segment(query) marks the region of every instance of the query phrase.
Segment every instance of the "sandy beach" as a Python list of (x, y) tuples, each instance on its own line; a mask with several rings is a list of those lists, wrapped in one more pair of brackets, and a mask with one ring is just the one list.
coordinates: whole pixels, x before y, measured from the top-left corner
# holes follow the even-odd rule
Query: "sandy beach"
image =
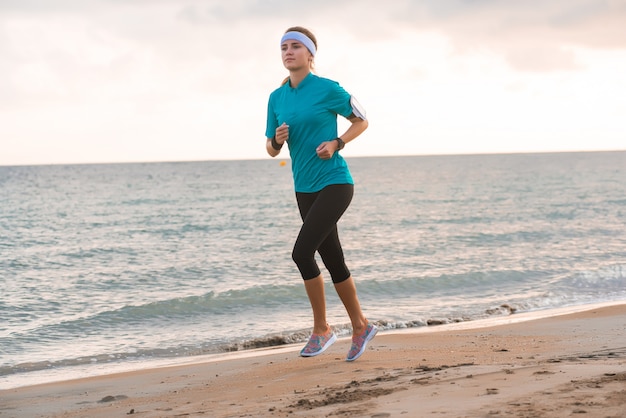
[(454, 417), (626, 417), (626, 303), (608, 306), (595, 306), (579, 312), (555, 311), (548, 317), (539, 318), (537, 313), (514, 314), (496, 321), (477, 321), (393, 332), (381, 332), (372, 342), (364, 356), (352, 364), (344, 361), (350, 339), (341, 339), (324, 354), (314, 358), (299, 358), (297, 345), (205, 358), (192, 363), (19, 388), (0, 391), (0, 417), (119, 417), (126, 416), (159, 417), (405, 417), (439, 416)]

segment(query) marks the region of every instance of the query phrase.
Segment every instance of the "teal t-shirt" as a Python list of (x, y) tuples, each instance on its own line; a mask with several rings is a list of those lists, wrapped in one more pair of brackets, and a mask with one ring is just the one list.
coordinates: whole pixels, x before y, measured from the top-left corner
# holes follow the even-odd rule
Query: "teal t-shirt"
[(316, 192), (331, 184), (353, 184), (353, 180), (346, 162), (337, 151), (329, 160), (320, 159), (315, 150), (322, 142), (329, 141), (337, 137), (337, 115), (348, 117), (352, 112), (349, 95), (337, 82), (309, 73), (296, 88), (292, 88), (288, 82), (271, 93), (268, 104), (266, 137), (273, 138), (276, 128), (284, 122), (289, 126), (289, 138), (287, 142), (291, 159), (295, 191), (306, 193)]

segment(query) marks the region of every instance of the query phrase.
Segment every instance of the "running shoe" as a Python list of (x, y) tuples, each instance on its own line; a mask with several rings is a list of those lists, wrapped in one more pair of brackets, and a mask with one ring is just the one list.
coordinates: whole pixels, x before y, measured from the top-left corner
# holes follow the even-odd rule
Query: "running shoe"
[(308, 342), (302, 350), (301, 349), (300, 355), (303, 357), (311, 357), (316, 356), (322, 353), (334, 343), (337, 339), (335, 333), (330, 330), (325, 334), (312, 334)]
[(366, 348), (367, 343), (374, 338), (377, 333), (377, 327), (373, 325), (368, 323), (368, 324), (364, 332), (359, 336), (353, 336), (351, 348), (345, 361), (353, 361), (359, 358), (364, 352)]

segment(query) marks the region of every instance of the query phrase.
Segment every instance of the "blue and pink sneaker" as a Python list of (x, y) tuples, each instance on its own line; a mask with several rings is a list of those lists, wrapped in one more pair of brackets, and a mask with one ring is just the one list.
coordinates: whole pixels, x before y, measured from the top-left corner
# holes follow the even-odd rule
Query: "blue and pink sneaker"
[(352, 344), (347, 356), (346, 361), (353, 361), (359, 358), (364, 352), (366, 348), (368, 342), (374, 338), (378, 331), (375, 325), (368, 324), (365, 330), (361, 335), (352, 337)]
[(312, 334), (308, 342), (302, 350), (301, 349), (300, 355), (303, 357), (311, 357), (316, 356), (322, 353), (334, 343), (337, 339), (335, 334), (331, 329), (325, 334)]

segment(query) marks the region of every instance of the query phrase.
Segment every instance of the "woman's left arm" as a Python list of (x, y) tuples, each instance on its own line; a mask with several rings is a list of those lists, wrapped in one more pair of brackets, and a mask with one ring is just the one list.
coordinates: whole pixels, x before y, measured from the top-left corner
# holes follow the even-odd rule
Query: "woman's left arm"
[[(354, 114), (347, 118), (350, 122), (350, 125), (344, 134), (340, 135), (339, 138), (345, 145), (356, 138), (368, 128), (368, 121), (354, 115)], [(318, 157), (324, 159), (330, 159), (335, 152), (339, 149), (340, 143), (337, 139), (332, 139), (332, 140), (323, 142), (318, 146), (317, 151)]]

